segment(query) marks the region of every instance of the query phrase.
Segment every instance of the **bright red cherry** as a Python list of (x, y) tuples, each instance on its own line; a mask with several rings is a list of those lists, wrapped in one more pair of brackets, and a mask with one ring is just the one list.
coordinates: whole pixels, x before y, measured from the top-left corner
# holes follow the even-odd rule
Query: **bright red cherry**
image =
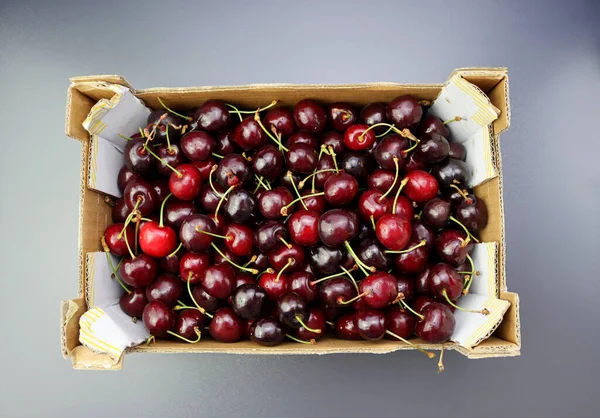
[(370, 126), (361, 124), (357, 124), (351, 126), (347, 128), (344, 134), (344, 145), (349, 149), (355, 151), (362, 151), (370, 149), (376, 141), (375, 132), (372, 130), (368, 130)]
[(291, 215), (288, 220), (288, 226), (290, 239), (296, 244), (309, 247), (315, 245), (319, 242), (318, 225), (319, 221), (319, 217), (317, 213), (306, 210), (298, 210)]
[(424, 171), (416, 170), (408, 173), (404, 178), (408, 180), (403, 189), (404, 194), (410, 199), (418, 203), (425, 202), (434, 198), (437, 194), (439, 190), (438, 183), (434, 176)]
[(403, 250), (408, 243), (410, 239), (412, 231), (410, 222), (399, 215), (387, 214), (380, 218), (376, 225), (376, 235), (380, 242), (386, 247), (391, 250)]
[(194, 200), (198, 196), (202, 182), (202, 178), (199, 169), (191, 164), (180, 164), (171, 175), (169, 181), (169, 187), (173, 196), (181, 200), (188, 201)]

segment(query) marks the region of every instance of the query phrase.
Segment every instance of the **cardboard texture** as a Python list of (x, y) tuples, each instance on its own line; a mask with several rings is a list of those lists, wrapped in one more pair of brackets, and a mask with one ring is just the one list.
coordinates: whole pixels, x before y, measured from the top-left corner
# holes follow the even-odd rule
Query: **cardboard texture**
[[(481, 234), (482, 244), (476, 245), (473, 255), (475, 266), (480, 273), (475, 279), (469, 295), (460, 299), (460, 305), (472, 309), (488, 308), (490, 315), (456, 312), (457, 331), (445, 348), (456, 350), (470, 358), (515, 356), (520, 354), (519, 300), (517, 295), (507, 291), (504, 258), (505, 250), (501, 160), (499, 143), (500, 133), (508, 128), (510, 119), (506, 68), (469, 68), (456, 70), (445, 84), (412, 84), (378, 83), (351, 85), (257, 85), (222, 87), (158, 88), (135, 91), (121, 76), (93, 76), (72, 78), (67, 97), (66, 134), (82, 142), (82, 158), (79, 245), (80, 251), (79, 297), (61, 305), (63, 355), (72, 359), (74, 369), (115, 370), (122, 366), (123, 352), (213, 352), (239, 354), (327, 354), (341, 352), (385, 353), (412, 347), (395, 341), (366, 342), (346, 341), (329, 338), (310, 346), (300, 346), (292, 342), (271, 348), (261, 347), (247, 340), (233, 344), (222, 344), (207, 339), (195, 345), (170, 341), (159, 341), (151, 346), (139, 345), (148, 335), (140, 320), (137, 324), (119, 310), (118, 301), (122, 289), (110, 275), (108, 260), (100, 245), (100, 238), (110, 221), (110, 207), (103, 201), (104, 195), (120, 196), (116, 184), (116, 174), (121, 166), (123, 141), (117, 134), (131, 135), (136, 127), (144, 124), (150, 108), (160, 108), (157, 98), (161, 97), (168, 106), (183, 109), (193, 108), (207, 99), (220, 99), (248, 109), (256, 108), (276, 98), (283, 105), (293, 105), (307, 96), (324, 103), (344, 100), (360, 106), (373, 101), (385, 102), (403, 94), (434, 102), (431, 111), (444, 120), (460, 116), (462, 120), (448, 124), (453, 136), (467, 147), (475, 192), (488, 205), (489, 223)], [(440, 345), (424, 345), (431, 349), (441, 349)]]

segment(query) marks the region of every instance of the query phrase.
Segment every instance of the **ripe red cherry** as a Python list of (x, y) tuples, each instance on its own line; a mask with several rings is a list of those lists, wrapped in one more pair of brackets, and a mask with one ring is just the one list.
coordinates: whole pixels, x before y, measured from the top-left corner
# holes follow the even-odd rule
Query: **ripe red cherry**
[(262, 318), (252, 323), (249, 330), (249, 338), (257, 344), (269, 347), (277, 346), (283, 342), (285, 338), (285, 332), (282, 325), (277, 320), (270, 318)]
[(233, 343), (238, 341), (242, 338), (245, 325), (241, 318), (229, 307), (223, 307), (216, 311), (209, 325), (209, 331), (212, 338), (219, 342), (228, 343)]
[(273, 269), (278, 270), (286, 269), (288, 271), (293, 271), (299, 269), (304, 264), (305, 258), (305, 253), (304, 248), (296, 244), (290, 244), (289, 247), (282, 243), (274, 250), (268, 254), (269, 263)]
[(194, 120), (197, 121), (198, 127), (209, 132), (218, 132), (224, 130), (230, 124), (231, 120), (229, 110), (225, 104), (225, 103), (219, 100), (209, 100), (201, 105), (194, 113)]
[(373, 154), (377, 162), (381, 168), (396, 171), (396, 162), (393, 161), (396, 157), (398, 166), (400, 169), (404, 167), (406, 160), (406, 155), (404, 151), (409, 148), (409, 143), (407, 139), (397, 134), (388, 134), (379, 142), (373, 151)]
[[(394, 183), (395, 175), (394, 171), (381, 169), (379, 168), (372, 172), (369, 176), (367, 180), (367, 184), (368, 188), (378, 190), (383, 193), (389, 190), (393, 183)], [(390, 193), (394, 195), (398, 188), (400, 183), (398, 180), (396, 184)]]
[(200, 331), (204, 329), (206, 322), (206, 316), (196, 309), (187, 309), (181, 311), (176, 317), (173, 332), (180, 336), (194, 341), (197, 337), (196, 330)]
[(276, 132), (281, 134), (283, 138), (290, 136), (296, 129), (293, 118), (293, 114), (291, 110), (285, 107), (277, 107), (279, 108), (269, 109), (269, 110), (264, 117), (263, 122), (266, 128), (270, 133), (274, 127)]
[(400, 96), (389, 102), (387, 106), (387, 116), (391, 123), (393, 123), (397, 128), (402, 129), (407, 128), (412, 130), (418, 125), (421, 120), (423, 113), (422, 107), (420, 105), (413, 97), (407, 96)]
[(344, 172), (340, 172), (329, 177), (325, 182), (324, 186), (325, 198), (330, 204), (339, 207), (351, 202), (358, 195), (358, 181), (352, 176)]
[(169, 307), (173, 307), (181, 297), (183, 290), (183, 285), (181, 280), (174, 276), (169, 274), (160, 274), (151, 284), (146, 287), (146, 296), (149, 301), (153, 301), (158, 300), (164, 303)]
[(286, 155), (286, 162), (289, 169), (297, 173), (308, 174), (312, 173), (316, 167), (318, 162), (318, 156), (315, 150), (309, 145), (301, 143), (297, 143), (290, 146), (289, 150)]
[(254, 116), (248, 116), (238, 125), (233, 132), (233, 138), (239, 147), (245, 150), (249, 150), (258, 148), (266, 142), (267, 138), (259, 124), (254, 118)]
[(230, 296), (234, 289), (235, 281), (235, 273), (232, 267), (227, 264), (217, 264), (208, 267), (205, 271), (201, 279), (202, 286), (209, 295), (219, 299), (226, 299)]
[(289, 327), (296, 329), (300, 328), (302, 326), (302, 322), (306, 321), (309, 315), (308, 307), (305, 301), (297, 294), (291, 292), (287, 292), (281, 296), (277, 302), (276, 309), (278, 320)]
[[(300, 193), (303, 197), (303, 201), (309, 211), (316, 213), (320, 215), (320, 214), (324, 213), (327, 207), (327, 201), (323, 195), (315, 195), (309, 188)], [(313, 195), (309, 197), (304, 197), (309, 195)]]
[(454, 332), (455, 326), (455, 319), (451, 310), (444, 304), (433, 302), (422, 309), (421, 314), (425, 317), (416, 323), (416, 332), (417, 336), (427, 343), (438, 344), (448, 341)]
[(362, 298), (368, 307), (379, 309), (386, 307), (396, 299), (398, 295), (397, 288), (397, 281), (392, 274), (385, 272), (377, 272), (370, 275), (361, 281), (359, 287), (360, 294), (363, 294)]
[(452, 205), (448, 199), (436, 197), (427, 202), (423, 208), (423, 212), (422, 216), (423, 220), (426, 224), (439, 229), (448, 227), (449, 219), (452, 214)]
[(190, 284), (194, 285), (200, 283), (205, 271), (210, 264), (210, 256), (206, 253), (196, 253), (188, 252), (181, 257), (179, 269), (179, 274), (181, 278), (185, 282), (189, 280)]
[(141, 138), (132, 138), (126, 145), (123, 152), (126, 167), (135, 173), (142, 174), (150, 174), (155, 166), (155, 158), (144, 148), (145, 140)]
[(467, 199), (463, 199), (457, 206), (456, 211), (456, 218), (470, 231), (475, 233), (486, 227), (488, 220), (488, 216), (487, 207), (482, 200), (473, 195), (468, 195)]
[(229, 154), (220, 160), (218, 166), (213, 175), (217, 182), (222, 186), (226, 188), (233, 186), (241, 186), (245, 184), (249, 181), (251, 175), (251, 171), (249, 163), (241, 154)]
[(183, 245), (188, 251), (199, 252), (205, 251), (211, 244), (213, 240), (213, 236), (203, 233), (204, 232), (215, 233), (216, 228), (214, 223), (208, 216), (200, 214), (194, 214), (187, 217), (180, 227), (179, 232), (179, 238)]
[(275, 301), (279, 299), (288, 289), (289, 282), (287, 276), (283, 274), (279, 275), (279, 277), (277, 273), (270, 273), (268, 272), (261, 275), (258, 281), (258, 285), (266, 291), (268, 296), (270, 300)]
[(466, 257), (473, 247), (472, 243), (470, 241), (466, 246), (464, 243), (467, 237), (463, 231), (453, 230), (445, 230), (440, 233), (435, 242), (436, 251), (441, 260), (452, 265), (457, 266), (465, 262)]
[(420, 158), (422, 160), (429, 164), (440, 162), (448, 157), (450, 150), (450, 145), (445, 137), (436, 133), (429, 133), (421, 136), (415, 152)]
[(370, 223), (372, 217), (375, 222), (381, 218), (382, 216), (391, 211), (391, 203), (387, 197), (383, 197), (383, 193), (374, 189), (369, 189), (361, 194), (358, 204), (358, 210), (363, 220)]
[(335, 325), (335, 332), (337, 337), (346, 340), (360, 340), (363, 338), (358, 334), (358, 329), (356, 323), (356, 313), (352, 312), (341, 316), (336, 320)]
[(434, 198), (438, 194), (439, 189), (437, 180), (430, 174), (424, 171), (416, 170), (408, 173), (405, 177), (408, 181), (403, 189), (404, 194), (410, 199), (418, 203), (425, 202)]
[(155, 150), (155, 152), (160, 159), (156, 165), (156, 169), (159, 174), (167, 177), (171, 175), (172, 171), (168, 166), (175, 167), (185, 162), (185, 157), (178, 144), (171, 144), (170, 148), (167, 144), (160, 144)]
[(428, 296), (421, 295), (416, 298), (412, 304), (412, 308), (418, 313), (422, 313), (424, 308), (430, 304), (436, 302), (432, 297)]
[(122, 294), (119, 300), (119, 304), (122, 310), (128, 315), (132, 317), (138, 318), (142, 317), (144, 308), (148, 302), (144, 288), (134, 288), (127, 292)]
[(341, 277), (335, 277), (322, 283), (319, 292), (319, 297), (325, 305), (333, 306), (337, 306), (341, 303), (346, 302), (357, 296), (356, 290), (352, 283), (348, 279)]
[(322, 134), (320, 144), (326, 146), (326, 147), (330, 145), (333, 149), (336, 154), (341, 154), (345, 151), (345, 147), (343, 141), (343, 135), (339, 132), (333, 131), (329, 131)]
[(286, 143), (286, 147), (290, 148), (292, 146), (296, 144), (304, 144), (309, 146), (310, 148), (315, 149), (318, 147), (318, 141), (316, 137), (310, 133), (305, 131), (298, 131), (289, 137)]
[(449, 138), (450, 132), (448, 128), (441, 119), (431, 114), (429, 114), (422, 118), (418, 133), (421, 136), (428, 133), (436, 133), (445, 137), (445, 138)]
[(447, 296), (451, 300), (457, 300), (462, 294), (464, 283), (463, 277), (451, 266), (445, 263), (438, 263), (430, 268), (428, 279), (428, 286), (432, 294), (438, 299), (445, 300)]
[(396, 204), (395, 208), (391, 208), (392, 212), (393, 213), (407, 220), (412, 222), (414, 215), (414, 211), (412, 203), (409, 199), (404, 196), (400, 195), (396, 200)]
[(130, 213), (130, 210), (123, 198), (119, 198), (115, 203), (115, 206), (112, 207), (111, 212), (112, 221), (118, 223), (124, 223)]
[(299, 271), (292, 274), (289, 279), (289, 290), (297, 294), (302, 297), (305, 301), (310, 302), (314, 301), (318, 296), (318, 289), (317, 285), (312, 283), (314, 280), (314, 276), (310, 273), (302, 271)]
[(142, 317), (144, 324), (152, 336), (159, 337), (166, 337), (169, 331), (174, 327), (175, 321), (175, 316), (171, 308), (162, 302), (158, 301), (152, 301), (145, 306)]
[(316, 340), (320, 339), (323, 335), (325, 330), (326, 325), (326, 321), (324, 313), (318, 308), (313, 307), (309, 308), (308, 317), (303, 320), (304, 324), (308, 327), (313, 330), (320, 330), (320, 333), (309, 330), (303, 326), (301, 326), (297, 329), (296, 334), (297, 338), (307, 341), (312, 340)]
[(192, 294), (193, 298), (200, 307), (204, 309), (208, 312), (213, 312), (220, 308), (224, 302), (224, 301), (211, 296), (203, 289), (201, 285), (197, 285), (192, 288)]
[(177, 234), (174, 229), (169, 226), (162, 225), (158, 222), (152, 221), (143, 224), (139, 230), (139, 242), (141, 250), (145, 253), (156, 258), (164, 257), (173, 252), (177, 246)]
[(128, 255), (129, 253), (125, 239), (126, 239), (132, 249), (135, 244), (135, 234), (134, 230), (131, 226), (127, 226), (124, 233), (120, 236), (124, 226), (124, 223), (117, 223), (110, 225), (106, 228), (104, 233), (105, 241), (111, 253), (118, 257), (122, 257)]
[(374, 144), (376, 139), (375, 134), (373, 130), (368, 130), (370, 126), (361, 124), (356, 124), (358, 125), (353, 125), (346, 129), (343, 140), (344, 140), (344, 145), (349, 149), (355, 151), (362, 151), (370, 149)]
[(235, 223), (231, 223), (224, 226), (222, 233), (226, 237), (225, 242), (226, 247), (233, 253), (239, 256), (245, 256), (251, 254), (254, 249), (254, 240), (252, 228), (246, 225)]
[(415, 290), (418, 295), (428, 296), (432, 295), (429, 289), (428, 274), (429, 276), (429, 267), (431, 266), (426, 266), (417, 276), (415, 282)]
[(414, 298), (415, 290), (415, 286), (414, 279), (410, 277), (401, 275), (396, 275), (397, 288), (398, 294), (405, 302), (410, 302)]
[(269, 181), (273, 181), (279, 178), (283, 172), (284, 168), (284, 158), (282, 153), (274, 146), (269, 144), (262, 147), (252, 156), (252, 168), (255, 174), (263, 177)]
[(338, 131), (342, 132), (351, 126), (357, 123), (358, 118), (358, 114), (351, 104), (347, 103), (337, 102), (333, 103), (327, 107), (327, 115), (332, 128)]
[(352, 239), (358, 232), (358, 217), (352, 216), (350, 212), (342, 209), (333, 209), (324, 213), (319, 220), (319, 236), (322, 242), (326, 245), (333, 248), (341, 246), (344, 242)]
[(436, 238), (436, 232), (430, 227), (425, 225), (419, 220), (415, 220), (412, 224), (412, 234), (411, 239), (418, 241), (426, 240), (426, 247), (431, 250), (434, 246)]
[[(360, 123), (365, 124), (370, 126), (381, 123), (388, 123), (386, 106), (381, 103), (370, 103), (365, 106), (360, 112), (359, 119)], [(373, 129), (377, 135), (383, 134), (387, 129), (385, 126), (379, 126)]]
[(299, 129), (303, 129), (312, 132), (319, 132), (323, 131), (327, 123), (327, 116), (323, 107), (312, 100), (308, 99), (304, 99), (297, 103), (294, 109), (294, 119)]
[(191, 164), (181, 164), (176, 167), (177, 172), (172, 173), (169, 180), (169, 188), (173, 196), (181, 200), (188, 201), (194, 200), (198, 196), (202, 182), (202, 178), (199, 169)]
[(380, 242), (386, 247), (391, 250), (401, 250), (405, 248), (411, 237), (411, 225), (409, 221), (397, 215), (387, 214), (380, 218), (376, 225), (376, 235)]
[(123, 197), (130, 211), (134, 209), (137, 205), (137, 210), (144, 216), (148, 216), (152, 214), (157, 206), (158, 202), (158, 198), (152, 184), (149, 182), (140, 178), (129, 182), (126, 186), (123, 193)]
[(183, 135), (180, 143), (181, 149), (187, 158), (192, 161), (204, 161), (210, 158), (216, 147), (216, 139), (209, 134), (203, 131), (192, 131)]
[(395, 265), (399, 272), (406, 274), (415, 274), (424, 269), (427, 264), (429, 255), (429, 251), (426, 245), (421, 244), (421, 241), (417, 241), (411, 238), (407, 245), (407, 249), (414, 248), (410, 251), (404, 253), (398, 254), (395, 260)]
[(258, 200), (258, 207), (261, 214), (268, 219), (277, 219), (286, 216), (282, 214), (282, 210), (285, 206), (284, 213), (290, 213), (293, 209), (293, 205), (288, 207), (294, 199), (293, 195), (286, 187), (278, 186), (270, 190), (263, 192)]
[(124, 258), (119, 268), (119, 275), (124, 282), (128, 285), (137, 288), (146, 286), (152, 282), (156, 278), (157, 272), (157, 265), (155, 260), (147, 254), (142, 253), (134, 258)]
[(319, 243), (319, 238), (318, 229), (319, 217), (317, 213), (305, 210), (300, 210), (293, 213), (288, 220), (288, 226), (290, 238), (295, 244), (309, 247)]
[(358, 333), (363, 339), (373, 341), (379, 340), (385, 335), (387, 327), (387, 321), (383, 312), (373, 309), (365, 309), (356, 313), (356, 321)]
[[(402, 310), (397, 306), (391, 306), (386, 312), (386, 317), (388, 330), (402, 338), (409, 339), (414, 333), (416, 324), (416, 320), (414, 316), (406, 310)], [(391, 338), (396, 340), (396, 338), (390, 336)]]

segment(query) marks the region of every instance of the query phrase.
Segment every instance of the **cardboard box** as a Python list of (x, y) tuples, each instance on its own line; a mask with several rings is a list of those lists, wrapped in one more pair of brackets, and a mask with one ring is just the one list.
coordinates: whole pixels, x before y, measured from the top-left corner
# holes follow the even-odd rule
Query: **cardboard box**
[[(476, 346), (454, 342), (445, 343), (445, 348), (456, 350), (470, 358), (508, 357), (520, 355), (519, 296), (507, 290), (505, 266), (504, 212), (502, 198), (502, 167), (500, 151), (500, 135), (509, 127), (510, 115), (507, 71), (503, 68), (467, 68), (454, 71), (445, 84), (412, 84), (378, 83), (350, 85), (286, 85), (278, 84), (216, 87), (158, 88), (134, 90), (125, 79), (119, 76), (92, 76), (72, 78), (67, 97), (66, 122), (66, 134), (82, 143), (79, 230), (79, 265), (78, 298), (64, 301), (61, 306), (61, 339), (63, 356), (71, 359), (74, 368), (114, 370), (122, 367), (123, 356), (116, 357), (89, 348), (80, 342), (80, 322), (89, 305), (93, 304), (89, 270), (90, 264), (89, 254), (101, 251), (100, 238), (110, 221), (110, 208), (103, 200), (103, 193), (93, 190), (97, 174), (104, 171), (98, 169), (98, 141), (94, 141), (83, 125), (93, 109), (100, 100), (104, 109), (115, 105), (116, 92), (130, 92), (150, 108), (160, 108), (158, 96), (177, 109), (190, 109), (209, 99), (220, 99), (248, 109), (256, 108), (276, 98), (283, 105), (292, 106), (303, 98), (312, 98), (325, 103), (336, 101), (348, 101), (358, 106), (377, 101), (386, 102), (400, 95), (410, 95), (419, 100), (437, 101), (443, 114), (443, 106), (452, 105), (449, 94), (457, 88), (469, 93), (474, 103), (485, 100), (488, 106), (494, 109), (493, 122), (486, 126), (480, 121), (483, 140), (477, 139), (474, 145), (488, 163), (483, 168), (483, 182), (475, 187), (476, 194), (486, 202), (489, 213), (489, 223), (481, 233), (482, 242), (490, 243), (484, 249), (492, 254), (489, 262), (490, 292), (508, 309), (495, 324), (488, 324), (483, 331), (491, 335), (478, 335)], [(273, 348), (261, 347), (247, 340), (232, 344), (223, 344), (207, 339), (193, 345), (171, 341), (157, 341), (154, 345), (129, 347), (126, 352), (153, 352), (170, 353), (181, 352), (249, 354), (319, 354), (342, 353), (385, 353), (412, 348), (403, 343), (387, 340), (377, 342), (340, 340), (329, 338), (307, 346), (289, 342)], [(479, 112), (471, 115), (473, 121), (486, 120)], [(427, 348), (440, 350), (441, 346), (423, 344)]]

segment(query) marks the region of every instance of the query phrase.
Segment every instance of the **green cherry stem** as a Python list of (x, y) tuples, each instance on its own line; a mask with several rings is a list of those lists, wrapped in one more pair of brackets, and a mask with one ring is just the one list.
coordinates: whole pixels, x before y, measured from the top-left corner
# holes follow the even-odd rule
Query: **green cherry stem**
[(190, 340), (172, 331), (168, 330), (167, 332), (168, 334), (187, 342), (191, 344), (193, 344), (198, 343), (201, 339), (201, 333), (198, 327), (194, 327), (194, 330), (197, 336), (197, 340)]
[(214, 171), (216, 171), (218, 167), (218, 165), (213, 165), (209, 174), (209, 182), (210, 186), (213, 191), (218, 197), (222, 197), (222, 194), (218, 192), (214, 186), (212, 179), (212, 174), (213, 176)]
[(339, 266), (345, 271), (338, 273), (334, 274), (315, 280), (310, 282), (310, 285), (315, 285), (322, 282), (336, 277), (343, 276), (347, 274), (351, 275), (350, 272), (355, 270), (358, 269), (357, 265), (355, 264), (350, 271), (346, 269), (342, 266)]
[(299, 192), (298, 188), (295, 183), (292, 172), (288, 170), (287, 174), (286, 174), (290, 181), (296, 194), (300, 200), (300, 201), (303, 206), (305, 210), (309, 210), (308, 209), (305, 203), (303, 202), (301, 194)]
[(211, 243), (211, 246), (229, 263), (235, 267), (243, 271), (245, 271), (251, 274), (255, 275), (259, 273), (260, 272), (256, 269), (248, 268), (237, 264), (230, 259), (213, 243)]
[(340, 266), (342, 270), (346, 273), (348, 277), (352, 282), (358, 294), (359, 290), (359, 287), (356, 281), (352, 275), (351, 272), (356, 270), (358, 269), (358, 265), (356, 264), (354, 264), (352, 268), (349, 270), (347, 270), (344, 266)]
[(456, 122), (464, 120), (465, 119), (459, 116), (456, 116), (443, 122), (444, 126), (445, 125), (452, 122)]
[(411, 308), (401, 297), (398, 302), (401, 308), (404, 308), (408, 310), (423, 321), (424, 317), (423, 315), (418, 313)]
[(292, 245), (285, 240), (282, 236), (278, 237), (278, 239), (289, 249), (293, 248), (292, 247)]
[(331, 157), (332, 157), (334, 164), (336, 172), (337, 174), (340, 171), (337, 162), (336, 155), (332, 146), (330, 144), (327, 148)]
[(467, 191), (462, 189), (455, 184), (450, 184), (450, 187), (454, 188), (465, 200), (468, 204), (472, 204), (472, 199), (469, 198), (468, 195)]
[(274, 106), (278, 103), (278, 100), (273, 100), (270, 104), (264, 107), (249, 111), (239, 110), (234, 105), (227, 103), (225, 105), (235, 110), (232, 111), (239, 114), (253, 114), (257, 112), (261, 112), (270, 108)]
[(218, 219), (218, 213), (221, 206), (224, 200), (226, 200), (226, 196), (236, 187), (234, 186), (230, 186), (227, 190), (221, 197), (215, 210), (215, 214), (214, 217), (215, 223), (219, 224)]
[(386, 330), (386, 333), (399, 340), (413, 347), (429, 357), (430, 359), (435, 357), (435, 355), (431, 352), (425, 350), (419, 346), (414, 344), (407, 340), (388, 330)]
[(225, 157), (221, 155), (213, 152), (212, 155), (213, 156), (220, 159), (224, 158)]
[(384, 194), (378, 198), (379, 202), (389, 194), (391, 193), (391, 192), (394, 188), (397, 182), (399, 175), (399, 166), (398, 161), (399, 161), (398, 157), (394, 156), (393, 159), (395, 166), (395, 176), (392, 184)]
[(348, 241), (345, 241), (344, 244), (347, 250), (351, 255), (357, 264), (361, 269), (366, 276), (370, 275), (365, 271), (368, 270), (372, 272), (376, 272), (376, 268), (372, 266), (369, 266), (362, 262), (351, 247)]
[(372, 294), (372, 291), (366, 291), (362, 293), (361, 293), (354, 297), (346, 301), (342, 300), (343, 299), (338, 299), (337, 302), (338, 305), (346, 305), (351, 304), (356, 301), (365, 296), (369, 294)]
[(295, 261), (291, 258), (288, 258), (288, 262), (286, 264), (277, 274), (275, 281), (277, 282), (280, 280), (281, 274)]
[(419, 243), (410, 248), (403, 250), (386, 250), (385, 253), (388, 254), (402, 254), (410, 252), (418, 248), (422, 247), (426, 245), (426, 241), (422, 239)]
[(163, 108), (173, 114), (182, 118), (183, 119), (188, 121), (192, 121), (192, 118), (188, 116), (186, 116), (173, 110), (166, 106), (160, 97), (157, 98)]
[(475, 270), (474, 262), (470, 255), (468, 254), (466, 255), (467, 259), (468, 259), (471, 266), (471, 271), (469, 272), (457, 272), (460, 274), (468, 274), (467, 278), (469, 278), (467, 285), (463, 290), (463, 295), (469, 294), (469, 290), (473, 281), (475, 276), (479, 276), (481, 274), (479, 271)]
[(463, 247), (465, 247), (468, 243), (470, 239), (474, 240), (475, 242), (479, 243), (479, 240), (473, 236), (467, 228), (459, 221), (453, 216), (451, 216), (448, 218), (460, 226), (464, 231), (467, 235), (467, 239), (463, 241)]
[(296, 342), (304, 344), (315, 344), (316, 342), (316, 340), (312, 339), (308, 341), (302, 340), (295, 337), (289, 334), (286, 334), (286, 337)]
[(146, 145), (144, 145), (144, 149), (146, 150), (153, 156), (158, 160), (164, 165), (169, 168), (174, 172), (181, 178), (182, 177), (182, 173), (167, 163), (156, 154)]
[(162, 228), (164, 227), (164, 216), (163, 218), (165, 203), (172, 195), (172, 193), (169, 193), (165, 198), (161, 204), (160, 213), (160, 218), (159, 227)]
[(404, 178), (401, 182), (399, 187), (397, 191), (393, 202), (392, 213), (393, 214), (397, 213), (396, 212), (396, 209), (397, 201), (399, 197), (401, 192), (404, 187), (408, 182), (408, 178)]
[(472, 310), (463, 308), (458, 305), (451, 300), (448, 296), (446, 289), (443, 289), (442, 293), (448, 303), (449, 304), (455, 308), (465, 312), (476, 313), (478, 313), (484, 315), (488, 315), (489, 311), (485, 308), (481, 310)]
[(370, 215), (371, 225), (372, 223), (373, 230), (376, 230), (376, 223), (374, 219), (374, 215)]
[[(259, 176), (255, 174), (255, 176), (259, 184), (259, 186), (261, 186), (267, 190), (271, 190), (271, 186), (270, 186), (269, 182), (264, 179), (263, 176)], [(255, 192), (258, 191), (258, 188), (257, 188)]]
[(172, 257), (173, 256), (180, 250), (183, 245), (181, 242), (180, 242), (178, 246), (172, 253), (168, 254), (166, 258)]
[(308, 180), (321, 173), (328, 172), (334, 172), (337, 170), (333, 169), (324, 169), (316, 171), (315, 171), (302, 180), (298, 183), (298, 189), (302, 189), (304, 186), (307, 180)]
[[(118, 267), (117, 265), (116, 269), (113, 264), (112, 260), (110, 256), (110, 252), (106, 243), (105, 238), (103, 235), (101, 238), (101, 243), (107, 258), (108, 263), (112, 272), (112, 276), (114, 276), (122, 288), (129, 294), (131, 294), (131, 290), (124, 284), (118, 275), (117, 271)], [(122, 259), (119, 263), (119, 267), (122, 261)]]
[(442, 346), (439, 358), (438, 365), (437, 363), (438, 369), (438, 373), (440, 373), (444, 371), (443, 357), (444, 353), (445, 346), (443, 343)]
[(326, 194), (323, 192), (318, 192), (320, 193), (316, 193), (310, 194), (297, 198), (292, 201), (287, 205), (281, 208), (280, 212), (282, 216), (287, 216), (288, 214), (288, 209), (292, 206), (298, 201), (302, 201), (303, 200), (311, 197), (320, 196)]
[(253, 255), (250, 260), (243, 265), (244, 267), (248, 267), (248, 266), (256, 261), (258, 257), (257, 255)]
[(229, 236), (226, 236), (214, 233), (200, 229), (198, 228), (200, 227), (196, 227), (194, 231), (198, 232), (214, 237), (224, 239), (228, 241), (230, 241), (234, 238), (233, 237)]
[(298, 323), (308, 331), (314, 333), (319, 334), (323, 333), (321, 329), (315, 329), (307, 326), (303, 320), (299, 315), (296, 315), (295, 318)]
[(279, 147), (280, 150), (284, 150), (289, 153), (289, 149), (285, 147), (279, 139), (278, 139), (271, 133), (266, 129), (261, 120), (258, 111), (257, 111), (254, 118), (261, 128), (267, 135), (270, 139), (274, 141)]

